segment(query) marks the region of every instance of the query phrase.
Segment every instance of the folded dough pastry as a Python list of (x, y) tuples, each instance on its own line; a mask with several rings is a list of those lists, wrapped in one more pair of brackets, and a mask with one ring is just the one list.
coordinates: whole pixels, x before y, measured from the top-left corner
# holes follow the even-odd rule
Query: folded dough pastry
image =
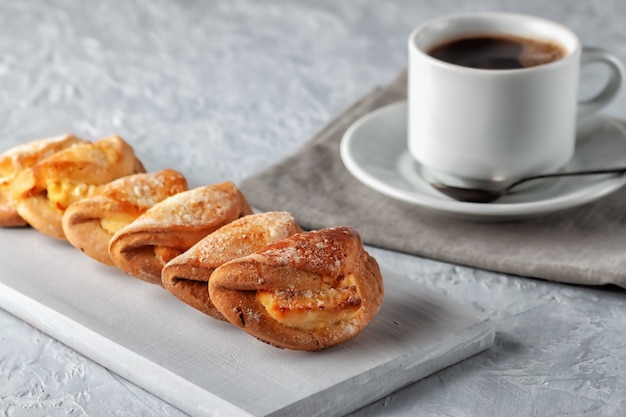
[(359, 235), (348, 227), (338, 227), (296, 234), (271, 245), (253, 254), (227, 262), (214, 271), (209, 282), (210, 299), (228, 321), (264, 342), (279, 347), (300, 350), (313, 351), (335, 345), (354, 337), (370, 322), (380, 308), (383, 297), (383, 281), (377, 262), (364, 249)]
[(27, 143), (16, 146), (4, 152), (0, 156), (0, 226), (22, 226), (27, 225), (26, 221), (20, 217), (10, 195), (10, 186), (14, 179), (24, 170), (32, 166), (41, 160), (46, 158), (61, 150), (79, 143), (87, 142), (72, 135), (64, 135), (56, 137), (35, 140)]
[(229, 261), (255, 252), (270, 244), (302, 231), (290, 213), (284, 212), (266, 212), (243, 217), (220, 228), (208, 235), (184, 253), (178, 256), (166, 264), (162, 272), (163, 286), (182, 301), (215, 318), (225, 320), (214, 306), (209, 297), (208, 282), (213, 271), (221, 265)]
[(114, 265), (108, 251), (109, 242), (116, 232), (129, 224), (154, 205), (168, 197), (187, 190), (187, 182), (184, 176), (176, 170), (166, 169), (155, 173), (140, 173), (126, 176), (115, 180), (100, 187), (94, 196), (82, 199), (70, 205), (65, 212), (62, 219), (63, 231), (68, 241), (89, 256), (107, 265)]
[(20, 216), (33, 227), (45, 235), (65, 239), (62, 227), (62, 217), (65, 210), (74, 202), (90, 196), (96, 192), (99, 186), (121, 177), (135, 173), (145, 171), (140, 161), (136, 158), (132, 147), (118, 136), (110, 136), (94, 142), (79, 143), (59, 151), (24, 170), (15, 178), (10, 187), (11, 196)]
[(158, 203), (114, 235), (109, 245), (109, 253), (114, 264), (127, 274), (162, 286), (161, 272), (166, 263), (187, 250), (210, 233), (242, 216), (252, 214), (251, 208), (243, 195), (231, 181), (218, 184), (200, 187), (174, 195)]

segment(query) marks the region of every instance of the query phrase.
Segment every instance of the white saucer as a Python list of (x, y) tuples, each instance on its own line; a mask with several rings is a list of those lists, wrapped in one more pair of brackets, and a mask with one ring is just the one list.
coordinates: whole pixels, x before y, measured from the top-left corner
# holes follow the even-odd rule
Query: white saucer
[[(614, 192), (626, 183), (626, 176), (607, 175), (550, 179), (503, 197), (493, 203), (485, 204), (458, 202), (440, 193), (431, 187), (421, 174), (421, 167), (409, 154), (407, 146), (407, 102), (400, 102), (379, 109), (364, 116), (353, 124), (345, 133), (341, 143), (341, 157), (348, 170), (362, 183), (390, 197), (444, 213), (469, 219), (489, 221), (532, 217), (588, 203)], [(565, 171), (595, 168), (626, 166), (626, 130), (615, 121), (598, 115), (580, 128), (575, 155), (563, 169)]]

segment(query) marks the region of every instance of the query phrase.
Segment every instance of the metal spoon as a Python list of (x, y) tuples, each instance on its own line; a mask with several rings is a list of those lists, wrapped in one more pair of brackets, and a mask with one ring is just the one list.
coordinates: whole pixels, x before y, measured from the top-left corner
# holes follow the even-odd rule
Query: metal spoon
[(505, 188), (500, 190), (494, 190), (478, 189), (450, 186), (440, 183), (430, 183), (433, 187), (442, 193), (456, 200), (464, 202), (481, 203), (490, 203), (505, 195), (509, 194), (512, 189), (523, 183), (534, 180), (557, 177), (593, 175), (610, 174), (618, 174), (623, 175), (626, 171), (626, 167), (589, 170), (570, 172), (561, 172), (538, 175), (523, 178), (511, 184)]

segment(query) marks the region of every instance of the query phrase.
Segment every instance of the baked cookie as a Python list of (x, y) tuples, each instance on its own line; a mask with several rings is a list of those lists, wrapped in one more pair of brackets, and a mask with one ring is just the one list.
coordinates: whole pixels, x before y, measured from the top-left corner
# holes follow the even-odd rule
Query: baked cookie
[(270, 244), (302, 231), (290, 214), (285, 212), (268, 212), (245, 216), (218, 229), (201, 240), (188, 250), (166, 264), (162, 272), (162, 281), (165, 288), (184, 302), (214, 318), (225, 320), (210, 300), (208, 285), (211, 275), (216, 268), (229, 261), (255, 252)]
[(140, 161), (136, 158), (132, 147), (118, 136), (110, 136), (94, 142), (79, 143), (59, 151), (24, 170), (15, 178), (10, 187), (11, 195), (19, 215), (33, 227), (45, 235), (62, 239), (65, 238), (62, 226), (62, 216), (66, 209), (73, 203), (94, 194), (100, 186), (120, 177), (144, 171)]
[(174, 195), (156, 204), (130, 224), (115, 233), (109, 244), (109, 254), (114, 264), (127, 274), (152, 283), (162, 285), (161, 272), (166, 263), (187, 250), (210, 233), (242, 216), (252, 214), (251, 208), (243, 195), (231, 181), (218, 184), (203, 186)]
[(335, 345), (355, 337), (373, 318), (381, 306), (384, 291), (382, 277), (376, 260), (366, 252), (358, 234), (348, 227), (337, 227), (295, 234), (250, 255), (227, 262), (214, 271), (209, 282), (210, 298), (216, 307), (228, 321), (259, 339), (274, 346), (298, 350), (314, 351)]
[(187, 182), (184, 176), (176, 170), (166, 169), (155, 173), (141, 173), (129, 175), (115, 180), (100, 187), (95, 195), (80, 200), (70, 205), (63, 215), (62, 225), (65, 236), (70, 243), (95, 260), (108, 265), (114, 265), (110, 257), (108, 249), (109, 243), (115, 233), (129, 224), (154, 205), (168, 197), (187, 190)]
[(27, 225), (26, 221), (20, 217), (10, 195), (10, 186), (14, 179), (24, 170), (34, 165), (41, 160), (46, 158), (59, 151), (79, 143), (86, 143), (86, 141), (71, 135), (65, 135), (49, 138), (39, 139), (23, 144), (14, 147), (0, 154), (0, 226), (22, 226)]

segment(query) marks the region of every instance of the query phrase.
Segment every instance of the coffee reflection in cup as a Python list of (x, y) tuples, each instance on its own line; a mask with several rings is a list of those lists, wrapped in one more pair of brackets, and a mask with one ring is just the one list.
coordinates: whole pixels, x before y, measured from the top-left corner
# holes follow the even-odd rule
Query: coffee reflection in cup
[(526, 68), (553, 62), (564, 57), (566, 53), (565, 47), (554, 41), (535, 39), (509, 35), (484, 35), (473, 37), (465, 37), (445, 42), (430, 49), (427, 54), (445, 62), (466, 67), (482, 69), (515, 69)]

